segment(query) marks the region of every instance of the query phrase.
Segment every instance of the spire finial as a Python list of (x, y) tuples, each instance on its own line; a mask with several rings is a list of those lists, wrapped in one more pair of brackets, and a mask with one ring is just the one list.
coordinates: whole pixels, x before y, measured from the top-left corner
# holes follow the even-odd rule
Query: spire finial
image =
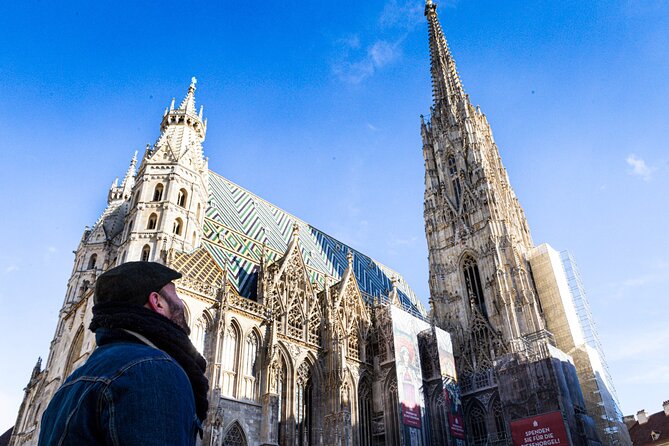
[(349, 248), (347, 255), (347, 260), (349, 268), (352, 268), (353, 264), (353, 254), (351, 249)]
[(181, 103), (178, 110), (184, 111), (197, 117), (197, 111), (195, 105), (195, 93), (197, 80), (193, 75), (187, 94)]
[(292, 226), (292, 236), (295, 238), (299, 236), (299, 226), (297, 222), (294, 222)]

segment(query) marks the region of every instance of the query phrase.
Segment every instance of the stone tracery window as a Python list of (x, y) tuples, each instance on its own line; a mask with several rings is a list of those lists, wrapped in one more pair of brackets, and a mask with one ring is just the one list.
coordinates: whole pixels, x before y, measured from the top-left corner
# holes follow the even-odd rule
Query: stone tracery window
[(94, 269), (96, 268), (97, 254), (92, 254), (89, 259), (88, 265), (87, 269)]
[(245, 344), (245, 350), (244, 363), (242, 369), (243, 376), (242, 393), (242, 398), (255, 401), (258, 396), (259, 368), (258, 364), (259, 348), (259, 337), (253, 332), (246, 337)]
[(193, 344), (199, 353), (204, 354), (205, 340), (207, 326), (207, 322), (203, 314), (196, 322), (193, 327)]
[(461, 186), (459, 180), (455, 158), (451, 155), (448, 159), (448, 165), (449, 173), (451, 177), (451, 181), (453, 190), (453, 194), (455, 199), (456, 209), (460, 207), (461, 193)]
[(295, 338), (302, 339), (304, 336), (304, 317), (301, 310), (299, 306), (300, 304), (299, 300), (296, 299), (292, 302), (288, 316), (288, 335), (289, 335)]
[(485, 444), (487, 440), (486, 417), (483, 408), (481, 408), (479, 404), (474, 404), (469, 411), (467, 423), (465, 424), (469, 429), (473, 444), (478, 445)]
[(400, 446), (400, 428), (399, 404), (397, 384), (397, 380), (395, 376), (391, 376), (387, 388), (385, 404), (385, 444), (392, 446)]
[(224, 396), (233, 397), (235, 396), (235, 386), (237, 373), (238, 355), (238, 331), (234, 325), (230, 323), (230, 326), (226, 329), (225, 336), (223, 343), (223, 350), (221, 359), (223, 376), (222, 377), (222, 393)]
[(463, 271), (467, 293), (467, 295), (472, 305), (476, 307), (482, 315), (486, 318), (488, 317), (479, 270), (476, 261), (471, 256), (467, 255), (463, 261)]
[(297, 373), (295, 389), (296, 424), (297, 444), (301, 446), (311, 445), (310, 438), (312, 431), (312, 391), (311, 368), (309, 364), (305, 361), (300, 366)]
[(278, 428), (277, 426), (279, 441), (280, 446), (286, 443), (286, 433), (285, 431), (288, 425), (287, 420), (287, 368), (283, 357), (281, 357), (274, 364), (271, 371), (274, 375), (274, 389), (278, 396)]
[(348, 340), (348, 357), (358, 360), (359, 358), (360, 347), (358, 330), (355, 326), (350, 329)]
[(223, 440), (223, 446), (246, 446), (247, 442), (242, 428), (238, 422), (235, 422), (228, 430)]
[(497, 439), (503, 439), (507, 438), (506, 422), (505, 421), (502, 406), (500, 401), (497, 398), (492, 405), (492, 414), (494, 419), (494, 423), (496, 431)]
[(372, 442), (372, 400), (371, 387), (368, 380), (363, 379), (360, 384), (358, 390), (358, 419), (360, 446), (371, 446)]
[(309, 320), (309, 325), (308, 329), (309, 335), (308, 341), (313, 344), (321, 346), (321, 332), (320, 328), (321, 320), (321, 316), (317, 309), (318, 308), (313, 308)]

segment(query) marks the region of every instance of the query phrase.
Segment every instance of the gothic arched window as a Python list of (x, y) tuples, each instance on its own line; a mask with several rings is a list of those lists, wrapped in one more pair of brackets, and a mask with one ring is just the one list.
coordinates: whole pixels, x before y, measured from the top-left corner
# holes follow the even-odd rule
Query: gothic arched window
[(148, 230), (152, 230), (156, 229), (157, 225), (157, 214), (153, 213), (149, 216), (147, 223), (147, 228)]
[(259, 369), (258, 359), (259, 355), (259, 339), (256, 333), (252, 332), (246, 337), (245, 344), (245, 350), (244, 363), (242, 369), (243, 377), (242, 398), (255, 401), (258, 397)]
[(304, 338), (304, 317), (300, 308), (300, 302), (296, 299), (292, 302), (288, 317), (288, 334), (293, 337), (300, 339)]
[(295, 396), (296, 414), (297, 440), (297, 444), (301, 446), (306, 446), (311, 444), (310, 439), (312, 428), (312, 421), (313, 417), (312, 406), (312, 391), (311, 368), (307, 362), (303, 362), (298, 369), (295, 388), (296, 392)]
[(94, 269), (96, 268), (97, 254), (92, 254), (89, 259), (88, 266), (87, 270), (88, 269)]
[(467, 293), (467, 296), (471, 304), (477, 308), (484, 317), (488, 317), (479, 270), (476, 261), (469, 255), (465, 257), (463, 264), (463, 271)]
[(309, 337), (308, 341), (313, 344), (321, 346), (321, 332), (320, 327), (321, 321), (321, 317), (318, 311), (314, 308), (311, 313), (309, 320), (309, 327), (308, 329), (309, 333)]
[(387, 386), (385, 406), (385, 444), (392, 446), (400, 446), (400, 424), (398, 391), (397, 386), (397, 381), (395, 376), (391, 376)]
[(198, 352), (201, 354), (204, 354), (205, 340), (207, 325), (207, 321), (204, 315), (196, 321), (193, 327), (193, 344)]
[(155, 187), (153, 195), (153, 200), (151, 200), (155, 202), (159, 201), (162, 201), (163, 193), (164, 188), (162, 184), (158, 183)]
[(232, 324), (230, 324), (225, 333), (223, 344), (223, 349), (221, 361), (222, 363), (223, 374), (222, 393), (224, 396), (233, 397), (235, 396), (235, 385), (237, 372), (238, 356), (238, 329)]
[(277, 426), (279, 441), (280, 446), (286, 443), (286, 430), (289, 424), (286, 423), (287, 419), (287, 368), (283, 357), (279, 357), (278, 361), (274, 362), (271, 372), (275, 381), (275, 389), (278, 396), (278, 415)]
[(235, 422), (228, 430), (223, 440), (223, 446), (246, 446), (247, 442), (242, 428), (238, 422)]
[(176, 218), (173, 224), (173, 233), (176, 235), (181, 235), (183, 224), (181, 218)]
[(64, 376), (66, 377), (70, 375), (74, 368), (75, 363), (79, 360), (82, 355), (82, 351), (84, 334), (84, 329), (82, 325), (77, 331), (71, 343), (71, 348), (67, 359)]
[(449, 156), (448, 161), (448, 167), (453, 189), (453, 193), (455, 200), (456, 208), (459, 208), (460, 204), (461, 190), (461, 186), (459, 180), (455, 159), (453, 156)]
[(367, 380), (363, 379), (360, 384), (358, 390), (358, 419), (360, 446), (371, 446), (372, 442), (372, 399), (371, 388)]
[(448, 390), (437, 387), (438, 390), (435, 393), (433, 403), (434, 410), (432, 414), (432, 431), (435, 438), (448, 438), (448, 409), (446, 405), (446, 401), (443, 394), (449, 391)]
[(465, 425), (469, 428), (471, 437), (474, 445), (480, 445), (485, 444), (487, 439), (486, 418), (484, 410), (478, 404), (474, 404), (471, 408), (468, 415), (468, 419)]
[(186, 205), (187, 195), (188, 195), (186, 190), (182, 188), (182, 189), (179, 190), (177, 198), (177, 205), (181, 207), (186, 207)]
[(150, 253), (150, 249), (149, 245), (145, 245), (142, 250), (141, 257), (141, 261), (149, 261)]
[(492, 414), (494, 419), (494, 423), (497, 437), (497, 439), (503, 439), (507, 438), (506, 423), (503, 412), (502, 406), (499, 400), (500, 399), (496, 399), (492, 405)]

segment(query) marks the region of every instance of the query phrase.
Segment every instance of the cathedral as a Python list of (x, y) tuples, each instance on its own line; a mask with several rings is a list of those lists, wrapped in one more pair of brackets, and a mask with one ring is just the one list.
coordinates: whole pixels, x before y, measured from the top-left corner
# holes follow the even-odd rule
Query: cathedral
[(85, 361), (95, 347), (94, 335), (89, 330), (96, 278), (106, 270), (126, 261), (161, 261), (184, 274), (175, 284), (185, 305), (193, 343), (206, 358), (210, 390), (210, 408), (199, 445), (390, 445), (397, 446), (462, 445), (631, 445), (625, 431), (620, 432), (616, 412), (596, 413), (603, 386), (594, 380), (593, 352), (582, 338), (571, 334), (582, 330), (583, 320), (571, 318), (573, 296), (548, 278), (561, 276), (562, 263), (542, 262), (548, 250), (533, 245), (525, 216), (511, 187), (485, 115), (471, 103), (462, 86), (433, 3), (426, 1), (433, 99), (429, 118), (421, 117), (425, 178), (424, 215), (429, 254), (430, 310), (425, 309), (401, 274), (334, 238), (209, 169), (203, 146), (208, 126), (202, 107), (196, 108), (196, 78), (192, 81), (183, 100), (164, 109), (158, 140), (139, 157), (135, 154), (122, 181), (114, 181), (107, 195), (107, 206), (97, 222), (82, 235), (48, 358), (37, 363), (28, 383), (9, 444), (36, 445), (43, 410), (66, 377)]

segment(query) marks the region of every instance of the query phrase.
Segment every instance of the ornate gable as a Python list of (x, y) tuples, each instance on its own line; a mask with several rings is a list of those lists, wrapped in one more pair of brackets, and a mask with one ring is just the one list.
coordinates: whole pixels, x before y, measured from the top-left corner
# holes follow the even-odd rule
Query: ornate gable
[[(273, 315), (278, 321), (279, 332), (284, 333), (291, 337), (303, 340), (311, 339), (319, 340), (316, 332), (312, 333), (312, 326), (310, 322), (316, 323), (316, 317), (320, 318), (321, 312), (299, 244), (298, 226), (294, 225), (292, 238), (283, 257), (268, 267), (266, 272), (263, 276), (263, 289), (265, 302), (272, 310)], [(309, 334), (304, 330), (307, 325)]]

